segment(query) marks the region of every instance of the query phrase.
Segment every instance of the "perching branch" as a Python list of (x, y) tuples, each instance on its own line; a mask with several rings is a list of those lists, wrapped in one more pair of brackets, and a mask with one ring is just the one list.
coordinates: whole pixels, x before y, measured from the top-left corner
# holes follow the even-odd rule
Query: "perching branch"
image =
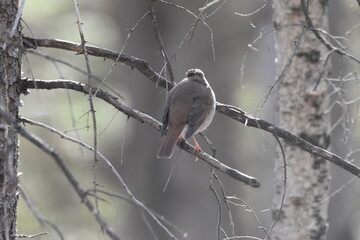
[[(20, 91), (25, 92), (29, 89), (48, 89), (46, 90), (55, 89), (69, 89), (88, 94), (90, 90), (93, 92), (94, 96), (99, 98), (108, 103), (114, 107), (128, 116), (133, 118), (141, 122), (149, 125), (159, 131), (160, 131), (161, 127), (161, 123), (155, 119), (148, 115), (144, 113), (132, 108), (121, 102), (115, 97), (108, 93), (100, 89), (91, 88), (85, 84), (72, 81), (64, 80), (55, 80), (51, 81), (37, 80), (26, 80), (26, 79), (19, 82)], [(196, 151), (194, 147), (186, 142), (182, 141), (178, 145), (187, 152), (203, 160), (210, 165), (233, 178), (243, 182), (248, 185), (255, 187), (259, 187), (260, 183), (255, 178), (242, 173), (235, 169), (231, 168), (212, 157), (204, 152)]]
[[(360, 168), (343, 159), (335, 154), (316, 146), (309, 142), (291, 133), (264, 120), (252, 117), (245, 112), (238, 108), (230, 105), (227, 105), (217, 102), (217, 111), (246, 125), (264, 130), (286, 140), (291, 143), (314, 155), (325, 159), (331, 162), (356, 176), (360, 177)], [(118, 61), (138, 70), (151, 80), (158, 86), (168, 89), (172, 88), (173, 84), (154, 71), (146, 61), (130, 56), (122, 54), (118, 58), (119, 53), (101, 48), (88, 46), (87, 49), (90, 55), (112, 59), (118, 59)], [(81, 53), (82, 49), (79, 44), (60, 40), (48, 39), (36, 39), (24, 37), (24, 46), (27, 48), (46, 47), (62, 49)], [(122, 103), (119, 104), (126, 106), (128, 113), (127, 115), (133, 117), (143, 123), (144, 120), (139, 118), (137, 114), (132, 113), (133, 109), (129, 110), (127, 106)], [(160, 128), (160, 123), (156, 120), (150, 117), (151, 119), (146, 121), (156, 129)], [(34, 83), (30, 86), (24, 86), (24, 91), (28, 88), (35, 88)], [(30, 83), (32, 81), (25, 81), (24, 84)], [(209, 155), (208, 163), (212, 162)], [(147, 119), (148, 115), (138, 112), (141, 114), (146, 115), (145, 119)], [(60, 84), (60, 88), (65, 87)], [(106, 95), (110, 95), (107, 93), (102, 91)], [(218, 165), (216, 168), (221, 170)]]
[(262, 129), (288, 141), (290, 143), (299, 147), (313, 155), (327, 160), (349, 172), (353, 174), (358, 177), (360, 177), (360, 168), (345, 160), (335, 154), (324, 149), (316, 146), (309, 142), (293, 134), (282, 128), (276, 126), (264, 120), (259, 119), (248, 115), (247, 113), (236, 107), (219, 103), (218, 102), (216, 108), (218, 112), (226, 115), (238, 121), (243, 123), (247, 126)]

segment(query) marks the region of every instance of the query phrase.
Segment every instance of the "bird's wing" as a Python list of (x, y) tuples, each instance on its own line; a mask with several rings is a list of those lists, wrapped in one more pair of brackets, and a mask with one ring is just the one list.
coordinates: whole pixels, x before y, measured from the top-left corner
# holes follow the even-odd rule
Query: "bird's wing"
[(169, 118), (169, 106), (168, 103), (164, 110), (164, 113), (162, 118), (162, 122), (163, 124), (161, 130), (161, 137), (165, 135), (167, 131)]
[(193, 102), (193, 104), (188, 114), (188, 126), (189, 126), (187, 131), (185, 134), (184, 138), (187, 139), (194, 135), (204, 121), (205, 119), (208, 115), (210, 111), (212, 106), (208, 104), (209, 103), (202, 98), (195, 98)]

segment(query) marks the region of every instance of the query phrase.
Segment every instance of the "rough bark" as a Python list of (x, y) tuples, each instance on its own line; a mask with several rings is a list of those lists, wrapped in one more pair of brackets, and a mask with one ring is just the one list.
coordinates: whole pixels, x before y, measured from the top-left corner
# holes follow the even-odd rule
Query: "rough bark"
[[(306, 24), (300, 0), (293, 0), (287, 1), (277, 0), (273, 2), (274, 12), (273, 18), (276, 29), (276, 53), (278, 61), (277, 66), (277, 73), (279, 77), (287, 64), (288, 65), (284, 77), (278, 82), (276, 109), (277, 124), (295, 134), (320, 147), (327, 148), (329, 144), (328, 128), (329, 124), (324, 115), (324, 111), (327, 105), (325, 99), (327, 92), (326, 82), (321, 81), (318, 87), (314, 90), (319, 78), (323, 73), (327, 50), (310, 30), (303, 34)], [(284, 166), (283, 157), (279, 149), (275, 165), (275, 188), (273, 204), (274, 204), (273, 219), (280, 217), (272, 233), (272, 239), (284, 239), (288, 240), (303, 239), (326, 239), (328, 201), (322, 201), (328, 196), (329, 182), (329, 167), (327, 161), (318, 157), (314, 157), (295, 146), (283, 142), (287, 166), (286, 193), (283, 210), (279, 212), (284, 186)], [(315, 27), (327, 30), (327, 2), (322, 0), (312, 0), (308, 9), (310, 17)]]
[[(14, 21), (18, 10), (18, 1), (14, 0), (1, 0), (0, 5), (0, 77), (0, 107), (15, 117), (17, 117), (18, 111), (18, 107), (20, 102), (19, 95), (16, 85), (16, 81), (21, 77), (21, 42), (20, 25), (13, 31), (11, 30), (14, 25)], [(17, 133), (2, 120), (0, 120), (0, 209), (0, 240), (7, 239), (15, 239), (16, 233), (17, 201), (18, 201), (17, 186), (18, 182), (17, 178), (18, 140)]]

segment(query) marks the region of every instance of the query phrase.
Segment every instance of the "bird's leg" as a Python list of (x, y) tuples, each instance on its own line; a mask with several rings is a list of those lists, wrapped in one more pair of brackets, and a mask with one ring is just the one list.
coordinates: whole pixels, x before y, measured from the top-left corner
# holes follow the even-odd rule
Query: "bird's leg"
[[(194, 135), (193, 138), (195, 145), (194, 152), (197, 150), (202, 152), (202, 150), (200, 146), (196, 140)], [(196, 157), (195, 161), (199, 160), (198, 159), (198, 157)]]
[(193, 135), (193, 139), (195, 143), (195, 152), (197, 150), (202, 151), (201, 147), (200, 146), (196, 140), (194, 136)]
[[(193, 153), (198, 150), (198, 151), (202, 151), (201, 147), (200, 146), (196, 140), (194, 136), (191, 138), (193, 138), (195, 145)], [(182, 141), (186, 142), (186, 139), (181, 136), (180, 136), (178, 140), (180, 142)], [(195, 161), (199, 160), (198, 159), (198, 157), (196, 157)]]

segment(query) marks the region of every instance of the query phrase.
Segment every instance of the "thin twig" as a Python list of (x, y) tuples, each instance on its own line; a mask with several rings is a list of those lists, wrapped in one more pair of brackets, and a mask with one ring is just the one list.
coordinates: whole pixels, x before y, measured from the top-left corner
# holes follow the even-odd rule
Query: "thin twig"
[[(97, 176), (96, 169), (98, 161), (96, 151), (97, 153), (97, 124), (95, 111), (93, 99), (93, 94), (94, 94), (91, 90), (91, 71), (89, 58), (88, 53), (86, 46), (86, 42), (82, 28), (82, 22), (78, 5), (77, 0), (73, 0), (74, 7), (76, 15), (79, 34), (80, 34), (81, 43), (81, 47), (84, 55), (86, 66), (86, 67), (88, 74), (88, 85), (90, 86), (89, 97), (89, 103), (93, 126), (93, 139), (94, 151), (93, 172), (93, 181), (94, 193), (96, 197), (97, 191), (96, 193), (97, 187)], [(95, 197), (95, 205), (98, 212), (99, 212), (98, 199), (99, 198)]]
[(127, 117), (124, 130), (122, 138), (121, 149), (120, 163), (122, 166), (124, 158), (125, 154), (124, 153), (125, 139), (127, 130), (130, 117), (131, 116), (127, 116)]
[[(45, 124), (36, 122), (29, 119), (23, 118), (21, 118), (22, 121), (36, 126), (42, 127), (58, 135), (62, 138), (78, 144), (83, 147), (91, 151), (99, 157), (99, 159), (104, 161), (110, 168), (118, 180), (119, 182), (125, 190), (133, 203), (134, 204), (139, 207), (141, 211), (144, 211), (153, 218), (153, 219), (172, 239), (176, 239), (174, 236), (161, 222), (153, 213), (151, 210), (150, 210), (141, 202), (135, 197), (118, 172), (111, 162), (105, 156), (99, 152), (94, 148), (78, 140), (68, 136), (53, 128), (46, 125)], [(99, 191), (94, 189), (94, 194), (96, 199), (97, 197), (95, 191)]]
[(132, 34), (140, 23), (144, 20), (147, 15), (150, 14), (150, 11), (146, 11), (148, 12), (145, 12), (143, 16), (139, 19), (131, 29), (128, 29), (128, 34), (122, 47), (119, 53), (119, 56), (122, 55)]
[[(228, 0), (223, 0), (223, 2), (212, 12), (204, 16), (203, 20), (205, 20), (209, 18), (213, 15), (220, 10), (227, 1)], [(207, 7), (201, 7), (203, 8), (199, 8), (199, 11), (203, 12)], [(218, 0), (213, 1), (215, 2), (215, 1), (217, 2)]]
[(311, 31), (312, 31), (318, 40), (330, 51), (334, 51), (343, 56), (346, 56), (358, 63), (360, 63), (360, 60), (356, 58), (350, 54), (346, 52), (341, 49), (334, 46), (322, 36), (319, 32), (314, 26), (312, 21), (308, 13), (308, 5), (306, 5), (305, 0), (301, 0), (301, 7), (305, 17), (306, 23)]
[(222, 240), (235, 240), (244, 239), (259, 240), (264, 240), (262, 239), (257, 237), (251, 236), (235, 236), (231, 237), (227, 237)]
[(283, 190), (280, 206), (279, 210), (278, 208), (278, 213), (275, 220), (274, 221), (269, 230), (264, 240), (268, 239), (269, 238), (270, 240), (270, 235), (274, 228), (276, 224), (279, 220), (281, 216), (283, 213), (283, 209), (285, 200), (287, 183), (287, 164), (284, 150), (280, 140), (279, 139), (274, 133), (273, 135), (278, 143), (281, 151), (281, 157), (282, 155), (284, 173)]
[(116, 111), (116, 112), (112, 117), (107, 123), (107, 124), (101, 131), (98, 135), (99, 136), (100, 136), (107, 131), (107, 130), (115, 119), (117, 115), (119, 112), (120, 111)]
[(353, 177), (347, 182), (330, 194), (325, 198), (320, 202), (327, 202), (336, 195), (342, 191), (346, 188), (350, 186), (357, 178), (355, 175), (354, 177)]
[[(243, 200), (237, 197), (233, 196), (226, 196), (226, 201), (231, 204), (235, 206), (245, 207), (246, 209), (246, 211), (250, 212), (253, 216), (258, 224), (259, 224), (259, 229), (260, 227), (267, 236), (267, 231), (266, 229), (259, 218), (249, 204), (248, 204)], [(235, 200), (240, 202), (241, 204), (234, 202), (231, 200)]]
[(83, 74), (88, 76), (88, 75), (93, 79), (105, 86), (109, 91), (113, 93), (118, 97), (124, 100), (124, 97), (118, 92), (117, 92), (113, 86), (111, 86), (105, 82), (102, 81), (102, 79), (95, 75), (83, 70), (80, 68), (73, 65), (68, 62), (46, 54), (39, 51), (36, 51), (32, 49), (27, 49), (27, 53), (28, 52), (32, 54), (40, 56), (52, 62), (57, 62), (69, 67)]
[(153, 1), (155, 0), (151, 0), (150, 3), (149, 7), (150, 11), (150, 15), (152, 19), (153, 30), (154, 32), (155, 38), (158, 44), (158, 46), (163, 57), (167, 71), (169, 74), (169, 78), (172, 83), (174, 83), (175, 78), (173, 72), (169, 57), (165, 49), (164, 44), (161, 37), (157, 20), (157, 16), (156, 16), (154, 7), (153, 6)]
[[(177, 226), (173, 223), (168, 220), (165, 216), (160, 214), (153, 210), (154, 209), (149, 208), (154, 214), (156, 217), (167, 225), (172, 228), (177, 232), (185, 239), (187, 239), (187, 233), (182, 230)], [(136, 206), (132, 200), (127, 197), (124, 196), (116, 193), (112, 193), (99, 189), (98, 192), (99, 192), (106, 195), (123, 200), (135, 206)]]
[[(105, 82), (114, 68), (117, 62), (118, 62), (121, 55), (125, 49), (126, 45), (129, 40), (132, 33), (141, 22), (149, 13), (149, 11), (145, 13), (138, 21), (129, 31), (126, 39), (125, 42), (122, 47), (117, 57), (114, 61), (112, 65), (105, 76), (102, 80), (100, 86), (97, 87), (97, 89), (100, 89), (101, 87), (101, 85), (105, 85)], [(97, 91), (96, 91), (94, 95), (96, 95)]]
[(218, 183), (219, 184), (222, 195), (225, 205), (226, 206), (229, 218), (231, 230), (232, 235), (235, 236), (235, 225), (233, 221), (232, 213), (231, 212), (230, 207), (227, 200), (227, 195), (226, 195), (224, 187), (222, 183), (219, 178), (215, 172), (212, 172), (213, 177), (215, 178)]
[(30, 198), (25, 192), (21, 186), (19, 184), (18, 189), (22, 198), (26, 204), (29, 209), (41, 225), (47, 225), (55, 231), (59, 236), (61, 240), (64, 240), (64, 236), (60, 229), (59, 229), (57, 225), (47, 219), (40, 214), (38, 210), (32, 202)]
[(152, 237), (152, 239), (157, 240), (159, 240), (159, 238), (158, 238), (156, 233), (154, 229), (151, 225), (144, 212), (145, 211), (141, 211), (141, 213), (140, 213), (143, 220), (150, 233)]
[(292, 55), (289, 57), (287, 62), (276, 81), (275, 82), (269, 89), (268, 92), (261, 102), (260, 101), (258, 108), (257, 106), (256, 112), (258, 112), (264, 105), (267, 101), (270, 95), (275, 88), (276, 85), (284, 79), (287, 73), (287, 72), (291, 65), (293, 61), (293, 59), (296, 55), (298, 49), (300, 45), (302, 38), (306, 32), (306, 28), (304, 27), (301, 33), (297, 39), (296, 38), (295, 44)]
[(205, 132), (200, 132), (199, 134), (205, 141), (208, 145), (212, 151), (212, 157), (216, 158), (217, 149), (215, 147), (210, 140), (204, 133)]
[[(81, 137), (79, 131), (76, 129), (78, 129), (75, 118), (74, 107), (71, 96), (70, 97), (70, 92), (67, 88), (66, 90), (66, 94), (67, 96), (69, 109), (70, 113), (70, 117), (72, 125), (72, 129), (74, 129), (76, 135), (79, 140), (81, 140)], [(65, 78), (57, 63), (56, 62), (52, 62), (57, 70), (59, 74), (61, 79), (65, 79)], [(84, 149), (80, 148), (81, 153), (83, 154), (83, 150)]]
[(324, 74), (327, 69), (326, 67), (328, 62), (329, 62), (331, 54), (335, 51), (331, 51), (327, 53), (322, 69), (320, 73), (319, 74), (318, 79), (313, 89), (313, 91), (316, 91), (317, 88), (320, 83), (321, 80), (324, 76)]
[[(168, 5), (179, 9), (184, 11), (189, 14), (196, 19), (198, 19), (198, 16), (194, 13), (188, 9), (180, 5), (163, 0), (153, 0), (155, 1), (163, 3)], [(215, 62), (215, 57), (214, 38), (213, 33), (211, 27), (205, 22), (203, 18), (199, 20), (201, 20), (201, 24), (202, 22), (206, 28), (207, 27), (210, 33), (211, 44), (213, 55), (213, 59)], [(171, 58), (174, 58), (176, 54), (180, 49), (182, 45), (183, 45), (185, 41), (192, 32), (193, 31), (193, 27), (191, 27), (187, 33), (185, 35), (175, 51), (174, 52)]]
[(264, 4), (252, 12), (250, 13), (241, 13), (235, 12), (235, 14), (243, 17), (247, 17), (251, 16), (264, 9), (271, 1), (272, 0), (266, 0)]
[(212, 192), (215, 197), (217, 204), (218, 208), (218, 212), (217, 229), (217, 239), (220, 240), (221, 223), (222, 219), (222, 210), (221, 205), (220, 198), (214, 187), (213, 183), (214, 175), (215, 174), (213, 168), (211, 168), (210, 178), (209, 187), (210, 191)]
[(35, 234), (31, 235), (21, 234), (16, 235), (16, 238), (31, 238), (29, 239), (39, 237), (45, 235), (49, 234), (47, 233), (49, 232), (43, 232)]
[(207, 1), (203, 7), (199, 8), (199, 11), (205, 11), (206, 9), (219, 2), (221, 0), (214, 0), (210, 2)]

